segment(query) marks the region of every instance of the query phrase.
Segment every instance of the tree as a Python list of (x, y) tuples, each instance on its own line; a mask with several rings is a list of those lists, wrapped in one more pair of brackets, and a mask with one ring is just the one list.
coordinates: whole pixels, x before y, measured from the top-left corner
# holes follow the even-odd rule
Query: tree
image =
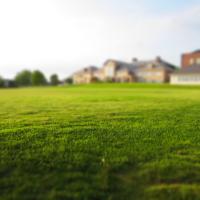
[(40, 86), (48, 84), (47, 83), (47, 81), (44, 74), (38, 70), (35, 70), (32, 74), (31, 81), (32, 79), (32, 85), (35, 86)]
[(50, 80), (50, 84), (54, 86), (58, 85), (59, 83), (60, 82), (57, 74), (53, 74), (52, 76), (51, 74)]
[(65, 83), (68, 84), (72, 84), (73, 82), (73, 81), (72, 77), (69, 77), (65, 79)]
[(4, 80), (0, 75), (0, 88), (4, 87)]
[(32, 82), (31, 84), (31, 78), (32, 74), (31, 71), (27, 70), (24, 70), (20, 72), (16, 75), (15, 80), (16, 84), (19, 86), (31, 86)]

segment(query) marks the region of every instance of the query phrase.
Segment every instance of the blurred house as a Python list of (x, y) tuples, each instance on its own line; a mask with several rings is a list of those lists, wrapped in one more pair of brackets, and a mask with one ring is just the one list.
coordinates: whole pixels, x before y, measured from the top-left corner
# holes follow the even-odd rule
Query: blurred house
[(173, 84), (194, 85), (199, 84), (200, 86), (200, 65), (192, 65), (194, 66), (185, 67), (177, 71), (171, 75), (171, 84)]
[(200, 84), (200, 50), (198, 50), (190, 53), (186, 53), (182, 55), (181, 62), (182, 64), (181, 69), (177, 70), (177, 71), (171, 74), (171, 81), (170, 79), (171, 84), (186, 84), (191, 85)]
[(116, 60), (110, 60), (112, 59), (108, 60), (104, 63), (102, 68), (100, 70), (99, 75), (99, 79), (100, 81), (121, 82), (136, 82), (136, 78), (134, 72), (136, 68), (133, 63), (128, 63)]
[(153, 60), (144, 61), (134, 58), (131, 63), (126, 63), (118, 61), (110, 60), (105, 63), (103, 67), (104, 71), (104, 81), (108, 78), (112, 79), (115, 82), (137, 82), (158, 83), (162, 83), (169, 82), (170, 74), (176, 69), (175, 66), (166, 62), (159, 57), (155, 57), (157, 58)]
[(100, 69), (93, 67), (86, 68), (78, 72), (73, 75), (73, 82), (76, 84), (87, 83), (96, 82), (94, 81), (111, 82), (137, 82), (158, 83), (162, 83), (169, 82), (170, 78), (170, 74), (176, 70), (175, 66), (163, 60), (159, 57), (157, 57), (157, 58), (153, 60), (143, 61), (139, 61), (139, 60), (135, 58), (130, 62), (126, 62), (115, 60), (110, 59), (106, 61)]
[(87, 67), (75, 73), (72, 78), (73, 78), (73, 83), (76, 84), (86, 84), (94, 82), (97, 80), (98, 80), (98, 68), (94, 66), (90, 66), (88, 67)]

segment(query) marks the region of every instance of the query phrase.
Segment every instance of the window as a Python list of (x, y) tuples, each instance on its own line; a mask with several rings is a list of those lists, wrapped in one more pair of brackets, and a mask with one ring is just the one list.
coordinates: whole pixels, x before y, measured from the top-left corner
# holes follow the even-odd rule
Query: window
[(200, 58), (197, 58), (196, 60), (196, 64), (200, 64)]
[(190, 65), (193, 65), (194, 63), (194, 59), (192, 57), (190, 60)]
[(141, 76), (147, 76), (145, 77), (150, 76), (161, 76), (162, 74), (162, 72), (156, 71), (151, 71), (147, 72), (143, 71), (145, 72), (139, 72), (138, 75)]
[(151, 63), (150, 64), (149, 63), (147, 67), (150, 69), (151, 69), (155, 66)]
[(197, 75), (193, 76), (189, 76), (185, 75), (186, 76), (182, 76), (178, 77), (178, 81), (180, 81), (183, 82), (181, 81), (186, 82), (199, 82), (200, 80), (200, 76)]
[(155, 72), (155, 74), (154, 72), (155, 76), (161, 76), (162, 74), (162, 72)]
[(108, 67), (106, 70), (106, 76), (111, 77), (115, 76), (114, 75), (114, 69), (112, 67)]

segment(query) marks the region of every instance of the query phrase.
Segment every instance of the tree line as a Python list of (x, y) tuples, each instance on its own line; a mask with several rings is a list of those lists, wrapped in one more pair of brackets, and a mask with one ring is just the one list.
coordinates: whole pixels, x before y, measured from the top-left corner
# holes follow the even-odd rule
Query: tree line
[[(32, 71), (28, 70), (24, 70), (18, 73), (17, 73), (13, 80), (6, 80), (0, 76), (0, 87), (21, 87), (38, 86), (44, 86), (49, 85), (56, 86), (60, 84), (61, 82), (57, 74), (53, 74), (50, 76), (50, 80), (48, 81), (44, 74), (40, 71), (38, 70)], [(71, 83), (71, 79), (69, 78), (64, 81), (67, 83)]]

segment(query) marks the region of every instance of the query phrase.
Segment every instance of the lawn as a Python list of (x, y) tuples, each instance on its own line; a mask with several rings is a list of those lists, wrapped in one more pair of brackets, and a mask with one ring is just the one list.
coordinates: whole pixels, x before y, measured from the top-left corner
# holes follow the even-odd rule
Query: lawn
[(200, 200), (200, 87), (190, 86), (149, 85), (133, 84), (95, 84), (97, 85), (39, 88), (5, 89), (0, 90), (0, 199), (5, 200), (69, 200), (172, 200)]

